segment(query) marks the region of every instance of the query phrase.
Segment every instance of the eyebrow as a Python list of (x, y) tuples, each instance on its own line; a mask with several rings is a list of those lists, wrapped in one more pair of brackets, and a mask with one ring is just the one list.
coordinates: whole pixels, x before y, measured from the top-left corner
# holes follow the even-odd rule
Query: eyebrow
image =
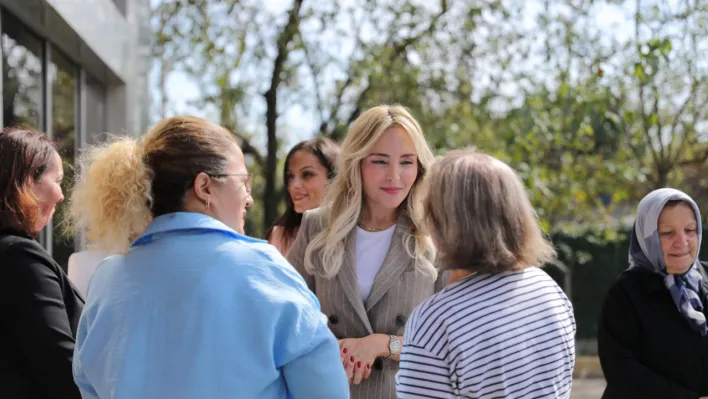
[(315, 170), (315, 167), (311, 165), (307, 165), (303, 167), (296, 171), (294, 171), (291, 169), (289, 167), (286, 173), (288, 174), (292, 174), (298, 172), (300, 172), (304, 170), (309, 169)]
[[(672, 229), (675, 227), (671, 225), (662, 224), (658, 224), (657, 226), (657, 230), (659, 230), (663, 228), (666, 229)], [(694, 226), (692, 227), (697, 227), (697, 223), (696, 222), (692, 222), (687, 224), (683, 227), (689, 227)]]
[[(389, 158), (391, 157), (390, 154), (380, 153), (372, 153), (368, 155), (371, 156), (379, 156)], [(401, 155), (402, 158), (411, 157), (415, 157), (416, 155), (417, 154), (407, 153), (409, 154), (405, 154)]]

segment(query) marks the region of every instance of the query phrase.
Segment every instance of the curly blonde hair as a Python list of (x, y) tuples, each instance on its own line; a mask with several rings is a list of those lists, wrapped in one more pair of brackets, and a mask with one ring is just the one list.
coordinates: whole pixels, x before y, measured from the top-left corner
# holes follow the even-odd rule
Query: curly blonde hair
[(123, 137), (103, 145), (90, 148), (80, 158), (79, 169), (71, 195), (68, 200), (68, 211), (65, 215), (66, 229), (72, 231), (83, 230), (88, 247), (107, 251), (113, 253), (125, 251), (134, 237), (142, 231), (151, 218), (147, 204), (150, 200), (150, 174), (142, 159), (140, 145), (135, 139)]
[(64, 221), (67, 231), (84, 231), (88, 248), (107, 251), (113, 253), (123, 253), (154, 217), (182, 210), (184, 196), (199, 172), (205, 172), (215, 178), (226, 169), (228, 162), (226, 151), (233, 146), (239, 147), (233, 134), (218, 124), (196, 117), (179, 116), (162, 120), (141, 139), (126, 137), (114, 138), (104, 144), (89, 148), (80, 158), (79, 165)]
[[(347, 236), (356, 226), (361, 212), (364, 199), (361, 166), (362, 161), (368, 154), (373, 146), (386, 130), (395, 126), (401, 126), (410, 136), (416, 149), (418, 160), (418, 175), (408, 195), (399, 208), (409, 227), (403, 237), (404, 246), (421, 270), (436, 278), (437, 272), (433, 264), (435, 256), (435, 248), (431, 238), (423, 229), (423, 181), (428, 170), (434, 161), (434, 157), (423, 135), (421, 127), (405, 107), (398, 105), (380, 105), (366, 111), (357, 118), (344, 140), (338, 160), (337, 174), (332, 182), (322, 203), (327, 208), (328, 220), (323, 230), (312, 239), (305, 252), (304, 264), (307, 271), (312, 274), (319, 273), (326, 278), (331, 278), (337, 274), (343, 263)], [(320, 257), (324, 270), (316, 271), (313, 261), (315, 254)]]

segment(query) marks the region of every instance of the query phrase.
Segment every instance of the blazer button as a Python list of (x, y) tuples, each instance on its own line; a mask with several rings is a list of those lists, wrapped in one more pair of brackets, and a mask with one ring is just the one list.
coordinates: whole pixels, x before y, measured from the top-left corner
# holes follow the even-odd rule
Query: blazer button
[(338, 316), (336, 315), (331, 315), (329, 318), (329, 322), (332, 324), (337, 324), (339, 320)]
[(397, 315), (395, 320), (397, 325), (402, 327), (403, 325), (404, 327), (407, 320), (407, 318), (403, 315)]
[(380, 358), (376, 358), (373, 364), (373, 368), (378, 370), (382, 370), (383, 368), (383, 360)]

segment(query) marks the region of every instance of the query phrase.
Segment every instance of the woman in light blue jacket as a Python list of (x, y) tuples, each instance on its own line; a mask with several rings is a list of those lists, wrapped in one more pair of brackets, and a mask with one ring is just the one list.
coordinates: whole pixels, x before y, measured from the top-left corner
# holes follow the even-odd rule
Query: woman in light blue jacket
[(176, 117), (159, 122), (141, 141), (125, 138), (88, 152), (71, 198), (70, 226), (85, 231), (88, 243), (120, 255), (109, 257), (98, 266), (88, 287), (87, 300), (79, 325), (73, 368), (75, 380), (85, 398), (115, 399), (154, 398), (186, 399), (253, 398), (349, 398), (349, 384), (339, 357), (339, 348), (316, 299), (303, 280), (275, 248), (263, 241), (244, 236), (244, 217), (253, 200), (250, 194), (251, 178), (246, 169), (244, 157), (230, 131), (200, 118)]

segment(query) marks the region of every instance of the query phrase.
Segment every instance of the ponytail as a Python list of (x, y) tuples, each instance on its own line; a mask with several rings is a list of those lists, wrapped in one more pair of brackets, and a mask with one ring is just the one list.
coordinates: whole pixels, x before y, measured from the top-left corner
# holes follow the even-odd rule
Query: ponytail
[(141, 143), (132, 138), (120, 137), (110, 143), (90, 148), (82, 155), (79, 168), (69, 200), (65, 223), (68, 231), (84, 231), (88, 248), (115, 253), (125, 253), (130, 244), (143, 230), (151, 218), (148, 205), (151, 200), (151, 173), (142, 158)]

